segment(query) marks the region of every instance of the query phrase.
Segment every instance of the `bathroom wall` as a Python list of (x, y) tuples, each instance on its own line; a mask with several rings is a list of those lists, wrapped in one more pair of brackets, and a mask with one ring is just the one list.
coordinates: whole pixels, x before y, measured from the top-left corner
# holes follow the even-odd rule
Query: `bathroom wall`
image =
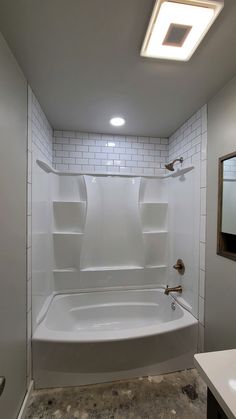
[(93, 172), (115, 172), (154, 175), (162, 172), (168, 156), (168, 139), (164, 138), (139, 137), (120, 135), (107, 135), (96, 133), (89, 133), (65, 131), (54, 131), (53, 156), (53, 163), (56, 169), (61, 170), (66, 170), (78, 172), (82, 171)]
[(205, 347), (206, 351), (227, 349), (236, 347), (236, 338), (234, 322), (236, 315), (235, 295), (236, 293), (236, 262), (216, 254), (217, 232), (217, 215), (218, 193), (218, 158), (236, 151), (236, 78), (234, 78), (209, 102), (208, 109), (208, 159), (207, 182), (207, 230), (206, 261), (206, 295), (205, 318)]
[(51, 253), (52, 249), (51, 234), (51, 193), (49, 176), (43, 171), (39, 167), (36, 163), (36, 159), (40, 159), (52, 165), (52, 143), (53, 131), (42, 109), (30, 87), (28, 85), (28, 242), (27, 246), (28, 260), (28, 346), (28, 380), (31, 376), (31, 332), (34, 328), (37, 316), (43, 305), (51, 293), (51, 285), (50, 281), (51, 273)]
[(181, 281), (184, 289), (183, 296), (184, 300), (190, 305), (192, 313), (199, 318), (199, 333), (198, 350), (202, 351), (204, 347), (204, 309), (205, 253), (206, 203), (206, 170), (207, 148), (207, 106), (204, 106), (178, 129), (169, 139), (169, 160), (171, 161), (182, 156), (184, 159), (183, 167), (194, 166), (193, 171), (188, 173), (183, 177), (169, 180), (169, 226), (170, 235), (169, 239), (170, 245), (170, 268), (175, 263), (177, 258), (183, 258), (186, 265), (186, 271), (182, 278), (172, 269), (170, 269), (169, 277), (172, 284), (176, 285)]
[(26, 374), (26, 278), (26, 187), (27, 165), (27, 83), (20, 69), (2, 35), (0, 34), (0, 144), (0, 217), (1, 221), (0, 250), (0, 326), (1, 333), (0, 344), (0, 376), (6, 377), (6, 384), (0, 399), (0, 418), (5, 419), (16, 419), (27, 391)]

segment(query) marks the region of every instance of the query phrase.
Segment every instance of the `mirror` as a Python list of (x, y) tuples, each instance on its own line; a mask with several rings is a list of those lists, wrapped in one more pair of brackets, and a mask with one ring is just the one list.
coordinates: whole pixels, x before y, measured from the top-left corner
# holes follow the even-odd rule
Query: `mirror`
[(218, 240), (217, 253), (222, 256), (235, 260), (236, 260), (236, 152), (219, 158), (219, 176), (218, 221)]

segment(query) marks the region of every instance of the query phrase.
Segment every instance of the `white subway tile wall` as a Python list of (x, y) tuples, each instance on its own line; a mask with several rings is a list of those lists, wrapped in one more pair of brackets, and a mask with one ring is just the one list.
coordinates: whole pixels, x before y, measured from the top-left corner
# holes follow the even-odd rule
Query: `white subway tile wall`
[(32, 148), (35, 147), (41, 152), (46, 162), (52, 165), (52, 155), (53, 131), (44, 113), (30, 87), (28, 85), (28, 162), (27, 191), (27, 384), (29, 385), (32, 378), (31, 369), (31, 347), (32, 325)]
[(200, 219), (200, 261), (199, 284), (199, 322), (198, 345), (198, 351), (201, 352), (204, 350), (204, 315), (205, 293), (205, 252), (206, 230), (206, 176), (207, 154), (207, 105), (205, 105), (178, 129), (169, 139), (169, 160), (171, 161), (177, 158), (183, 157), (184, 161), (183, 166), (195, 165), (193, 163), (200, 160), (201, 168), (200, 191), (201, 200), (200, 213), (199, 215)]
[(99, 172), (144, 174), (148, 175), (163, 174), (164, 166), (168, 159), (168, 139), (164, 138), (160, 138), (133, 136), (109, 135), (94, 133), (63, 131), (54, 131), (53, 154), (53, 164), (56, 169), (77, 172)]

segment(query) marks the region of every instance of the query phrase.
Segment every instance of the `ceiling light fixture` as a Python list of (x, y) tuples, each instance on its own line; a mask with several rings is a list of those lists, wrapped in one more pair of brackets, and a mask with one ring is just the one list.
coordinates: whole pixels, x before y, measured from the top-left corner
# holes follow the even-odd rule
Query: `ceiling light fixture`
[(154, 8), (141, 51), (141, 56), (161, 59), (172, 60), (188, 61), (206, 34), (224, 6), (224, 0), (157, 0), (155, 4)]
[(125, 123), (125, 119), (122, 117), (112, 117), (110, 120), (110, 124), (116, 127), (119, 127), (124, 125)]

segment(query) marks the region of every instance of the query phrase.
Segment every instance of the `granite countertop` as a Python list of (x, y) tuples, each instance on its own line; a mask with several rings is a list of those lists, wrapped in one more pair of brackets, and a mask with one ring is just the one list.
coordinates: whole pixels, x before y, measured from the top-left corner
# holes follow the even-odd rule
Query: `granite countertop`
[(222, 408), (229, 419), (236, 418), (236, 349), (228, 350), (213, 352), (203, 353), (195, 355), (195, 365), (199, 373)]

